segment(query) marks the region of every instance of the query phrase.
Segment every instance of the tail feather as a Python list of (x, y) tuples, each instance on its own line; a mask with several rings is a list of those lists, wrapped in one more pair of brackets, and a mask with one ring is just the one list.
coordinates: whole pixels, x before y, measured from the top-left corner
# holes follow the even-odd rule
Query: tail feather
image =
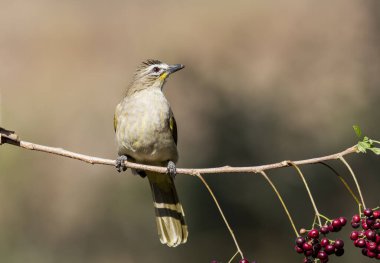
[(183, 210), (178, 198), (173, 179), (169, 175), (158, 174), (149, 172), (147, 173), (151, 188), (153, 197), (156, 216), (156, 223), (161, 243), (166, 244), (170, 247), (174, 247), (187, 241), (188, 233), (187, 226), (185, 222)]

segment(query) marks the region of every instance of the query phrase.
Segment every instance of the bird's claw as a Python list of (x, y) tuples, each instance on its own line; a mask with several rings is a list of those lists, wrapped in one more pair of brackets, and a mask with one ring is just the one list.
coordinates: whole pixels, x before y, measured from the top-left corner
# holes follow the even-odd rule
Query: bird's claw
[(173, 161), (169, 161), (167, 165), (167, 174), (169, 174), (174, 180), (175, 178), (177, 173), (176, 170), (176, 166), (174, 162)]
[(118, 156), (116, 160), (116, 168), (119, 173), (123, 171), (126, 171), (127, 169), (126, 164), (125, 166), (125, 161), (127, 161), (128, 160), (127, 156), (123, 155), (119, 156)]

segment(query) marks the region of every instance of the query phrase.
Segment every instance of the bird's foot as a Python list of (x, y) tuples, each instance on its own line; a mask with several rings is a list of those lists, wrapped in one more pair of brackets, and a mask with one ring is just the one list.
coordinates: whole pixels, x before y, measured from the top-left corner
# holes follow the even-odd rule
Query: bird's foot
[(118, 156), (116, 160), (116, 168), (119, 173), (123, 171), (126, 171), (127, 169), (126, 164), (125, 166), (125, 161), (129, 160), (127, 159), (129, 158), (125, 155), (120, 155), (122, 156)]
[(170, 161), (169, 161), (167, 165), (167, 174), (169, 174), (173, 179), (174, 180), (176, 176), (177, 172), (176, 171), (176, 166), (174, 162)]

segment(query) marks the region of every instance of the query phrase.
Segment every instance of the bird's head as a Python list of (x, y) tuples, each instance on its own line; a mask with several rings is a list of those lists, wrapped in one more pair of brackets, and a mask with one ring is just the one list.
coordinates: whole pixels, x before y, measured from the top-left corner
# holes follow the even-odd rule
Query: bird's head
[(184, 65), (180, 64), (176, 64), (170, 65), (162, 62), (158, 60), (146, 60), (138, 67), (135, 74), (134, 79), (129, 88), (129, 92), (133, 92), (144, 89), (149, 88), (158, 88), (162, 89), (163, 86), (169, 76), (173, 73), (179, 70), (184, 68)]

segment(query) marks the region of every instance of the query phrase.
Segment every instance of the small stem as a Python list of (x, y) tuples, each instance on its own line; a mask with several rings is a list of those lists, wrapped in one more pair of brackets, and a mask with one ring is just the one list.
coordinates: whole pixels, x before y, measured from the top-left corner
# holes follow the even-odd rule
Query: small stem
[(229, 263), (231, 263), (234, 258), (239, 254), (239, 251), (237, 251), (228, 262)]
[(316, 215), (318, 219), (319, 224), (320, 226), (322, 225), (320, 217), (320, 215), (317, 208), (310, 190), (306, 181), (303, 174), (298, 166), (294, 163), (290, 161), (287, 162), (292, 165), (297, 171), (303, 182), (305, 186), (311, 201), (313, 207)]
[(317, 217), (317, 215), (315, 214), (312, 226), (311, 225), (311, 229), (313, 229), (316, 223)]
[(299, 235), (297, 231), (297, 228), (295, 226), (294, 221), (293, 221), (291, 216), (286, 206), (284, 201), (283, 201), (282, 197), (273, 183), (269, 178), (265, 172), (263, 171), (260, 172), (263, 176), (268, 182), (271, 186), (274, 191), (279, 199), (286, 213), (291, 224), (296, 235), (296, 236), (300, 236)]
[(207, 189), (212, 197), (214, 202), (217, 207), (222, 218), (234, 242), (237, 249), (237, 251), (240, 255), (242, 259), (244, 258), (243, 254), (240, 248), (236, 238), (233, 231), (230, 226), (215, 196), (213, 192), (209, 186), (200, 173), (196, 173), (195, 175), (200, 179)]
[(331, 219), (330, 219), (325, 216), (321, 214), (318, 214), (327, 221), (331, 221)]
[(350, 166), (344, 158), (345, 157), (341, 156), (338, 158), (343, 162), (350, 172), (353, 178), (355, 183), (361, 200), (361, 204), (362, 204), (365, 209), (366, 207), (366, 206), (364, 202), (364, 201), (359, 184), (355, 175), (351, 167)]
[(359, 213), (357, 214), (361, 215), (362, 211), (362, 206), (363, 205), (359, 204)]
[(347, 182), (340, 176), (339, 177), (339, 178), (346, 188), (350, 193), (354, 199), (357, 204), (360, 205), (360, 202), (358, 198), (353, 192), (351, 188), (349, 187)]
[(341, 181), (349, 192), (354, 199), (359, 206), (360, 204), (360, 202), (358, 198), (354, 193), (352, 189), (350, 187), (346, 181), (334, 168), (327, 164), (323, 162), (320, 162), (320, 164), (322, 164), (327, 167), (336, 174)]

